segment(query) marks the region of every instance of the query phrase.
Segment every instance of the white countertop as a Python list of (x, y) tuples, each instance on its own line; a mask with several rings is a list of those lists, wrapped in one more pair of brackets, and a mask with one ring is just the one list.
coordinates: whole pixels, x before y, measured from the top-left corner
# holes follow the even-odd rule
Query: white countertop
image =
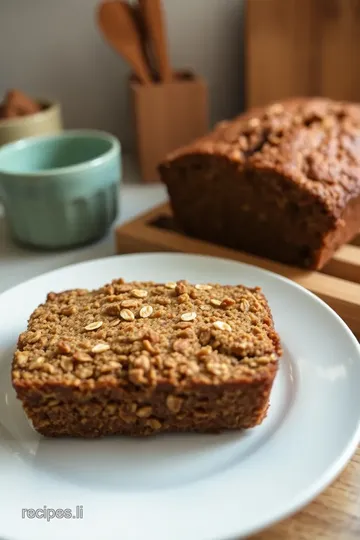
[(124, 177), (120, 192), (120, 209), (118, 217), (108, 234), (101, 240), (96, 243), (80, 248), (63, 251), (56, 251), (50, 252), (30, 250), (19, 246), (14, 243), (9, 234), (3, 209), (0, 207), (0, 293), (9, 288), (38, 275), (64, 266), (92, 259), (100, 258), (116, 254), (115, 247), (114, 227), (166, 200), (167, 196), (164, 186), (160, 184), (141, 184), (138, 179), (138, 175), (135, 169), (128, 160), (124, 160)]

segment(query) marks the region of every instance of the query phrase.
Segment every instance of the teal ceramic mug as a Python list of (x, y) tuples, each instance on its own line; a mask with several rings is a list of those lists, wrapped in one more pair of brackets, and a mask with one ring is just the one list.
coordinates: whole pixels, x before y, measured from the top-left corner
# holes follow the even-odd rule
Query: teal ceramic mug
[(48, 249), (65, 248), (88, 243), (103, 236), (116, 218), (118, 211), (118, 196), (121, 177), (121, 150), (119, 141), (110, 134), (94, 130), (69, 130), (57, 134), (32, 137), (2, 146), (0, 150), (0, 197), (5, 207), (5, 213), (13, 239), (30, 246)]

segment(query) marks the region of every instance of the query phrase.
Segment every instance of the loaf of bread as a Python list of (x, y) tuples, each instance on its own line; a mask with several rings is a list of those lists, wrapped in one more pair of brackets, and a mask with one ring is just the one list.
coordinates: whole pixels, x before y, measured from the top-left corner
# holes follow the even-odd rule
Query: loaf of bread
[(49, 294), (45, 303), (39, 306), (30, 317), (27, 330), (20, 335), (12, 366), (12, 383), (28, 417), (37, 431), (46, 436), (96, 437), (115, 434), (142, 436), (162, 432), (215, 432), (252, 427), (262, 422), (268, 408), (270, 394), (282, 351), (269, 306), (260, 289), (212, 284), (190, 284), (185, 281), (164, 283), (140, 282), (127, 283), (119, 279), (97, 290), (74, 290)]
[(174, 152), (159, 166), (160, 175), (167, 188), (175, 219), (184, 232), (201, 239), (244, 251), (292, 265), (316, 269), (322, 268), (338, 247), (352, 239), (360, 230), (360, 106), (317, 98), (309, 99), (299, 98), (252, 110), (231, 121), (225, 121), (216, 126), (213, 132), (189, 145)]

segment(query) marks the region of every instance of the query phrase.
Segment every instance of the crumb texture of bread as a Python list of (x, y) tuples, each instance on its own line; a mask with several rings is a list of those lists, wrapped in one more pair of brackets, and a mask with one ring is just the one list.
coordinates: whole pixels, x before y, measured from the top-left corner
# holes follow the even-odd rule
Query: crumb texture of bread
[(340, 246), (352, 239), (360, 231), (360, 106), (321, 98), (296, 98), (249, 111), (230, 121), (220, 122), (212, 132), (191, 144), (170, 154), (159, 167), (161, 178), (167, 188), (174, 215), (181, 228), (189, 235), (292, 265), (317, 269), (322, 268)]
[(241, 285), (194, 284), (184, 281), (163, 283), (145, 282), (126, 282), (121, 278), (95, 290), (76, 289), (57, 293), (49, 293), (45, 302), (31, 314), (26, 331), (19, 336), (12, 364), (12, 383), (28, 417), (37, 431), (46, 436), (96, 437), (113, 434), (141, 436), (159, 432), (220, 432), (224, 430), (248, 428), (259, 424), (265, 416), (282, 349), (268, 302), (259, 288), (248, 288)]

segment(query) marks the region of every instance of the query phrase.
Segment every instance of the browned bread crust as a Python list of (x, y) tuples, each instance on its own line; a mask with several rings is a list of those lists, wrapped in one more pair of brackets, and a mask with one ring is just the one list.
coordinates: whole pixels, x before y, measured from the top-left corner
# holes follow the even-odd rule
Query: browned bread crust
[(221, 122), (210, 134), (171, 154), (159, 167), (161, 178), (167, 187), (175, 218), (186, 233), (210, 241), (294, 265), (319, 269), (329, 260), (336, 249), (353, 238), (360, 231), (360, 106), (318, 98), (298, 98), (255, 109), (230, 121)]
[(37, 431), (46, 436), (71, 436), (94, 437), (112, 434), (147, 435), (154, 433), (179, 431), (216, 432), (229, 429), (250, 428), (260, 423), (266, 414), (271, 390), (282, 351), (267, 301), (259, 288), (249, 289), (242, 286), (192, 285), (184, 281), (166, 284), (126, 282), (120, 279), (95, 291), (75, 290), (49, 294), (45, 303), (39, 306), (30, 317), (27, 330), (20, 335), (12, 366), (12, 382), (26, 413)]

